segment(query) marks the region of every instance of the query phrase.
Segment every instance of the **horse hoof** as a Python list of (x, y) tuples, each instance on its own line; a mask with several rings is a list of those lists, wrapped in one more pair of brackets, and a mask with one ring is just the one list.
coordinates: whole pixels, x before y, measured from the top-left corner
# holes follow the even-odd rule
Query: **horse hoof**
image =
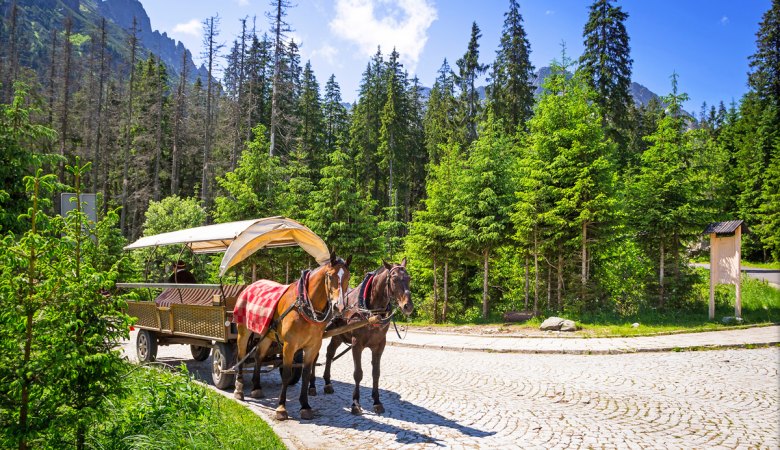
[(358, 405), (353, 404), (351, 408), (351, 414), (356, 415), (360, 415), (362, 414), (362, 410), (360, 406)]
[(374, 412), (377, 414), (382, 414), (386, 411), (385, 410), (382, 404), (375, 404), (373, 407)]
[(277, 409), (275, 418), (279, 421), (283, 421), (288, 419), (288, 414), (286, 410), (278, 410)]
[(333, 384), (326, 384), (324, 387), (324, 393), (327, 394), (332, 394), (334, 393), (334, 389), (332, 385)]
[(314, 418), (314, 414), (312, 409), (302, 409), (300, 413), (301, 419), (304, 420), (311, 420)]
[(262, 390), (263, 389), (255, 389), (251, 391), (250, 396), (251, 398), (258, 399), (264, 398), (264, 394)]
[(309, 396), (317, 396), (317, 392), (316, 388), (309, 388), (308, 393)]
[(235, 391), (233, 395), (235, 399), (243, 401), (245, 399), (243, 391)]

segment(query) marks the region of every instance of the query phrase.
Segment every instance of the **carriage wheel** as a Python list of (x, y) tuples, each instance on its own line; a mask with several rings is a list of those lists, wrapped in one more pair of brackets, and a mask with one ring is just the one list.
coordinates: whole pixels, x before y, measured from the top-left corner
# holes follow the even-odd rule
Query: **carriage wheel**
[[(298, 368), (293, 368), (292, 372), (292, 376), (290, 380), (289, 385), (295, 385), (300, 380), (302, 373), (302, 367), (296, 367)], [(303, 364), (303, 350), (299, 350), (299, 351), (295, 353), (293, 361), (294, 364)], [(282, 368), (280, 365), (279, 369), (280, 377), (282, 376)]]
[(211, 351), (209, 347), (194, 345), (190, 345), (191, 353), (193, 357), (197, 361), (205, 361), (208, 357)]
[(155, 361), (157, 353), (158, 344), (156, 334), (152, 331), (144, 329), (141, 329), (137, 335), (136, 344), (137, 357), (139, 362), (143, 363), (147, 363)]
[(212, 378), (215, 386), (220, 389), (226, 389), (233, 385), (235, 381), (235, 374), (225, 374), (220, 371), (230, 369), (235, 362), (234, 347), (231, 343), (217, 343), (217, 344), (212, 353)]

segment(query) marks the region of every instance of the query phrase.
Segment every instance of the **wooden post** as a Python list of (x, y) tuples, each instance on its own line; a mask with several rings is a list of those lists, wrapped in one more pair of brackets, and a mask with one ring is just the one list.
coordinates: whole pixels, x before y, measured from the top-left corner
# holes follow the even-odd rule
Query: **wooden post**
[(717, 277), (718, 279), (717, 270), (717, 265), (715, 255), (716, 255), (717, 239), (715, 233), (710, 233), (710, 284), (709, 307), (709, 320), (714, 320), (715, 316), (715, 307), (714, 294)]
[(736, 253), (737, 275), (735, 282), (735, 318), (741, 318), (741, 248), (741, 227), (738, 227), (735, 231), (735, 237), (734, 235), (736, 249)]

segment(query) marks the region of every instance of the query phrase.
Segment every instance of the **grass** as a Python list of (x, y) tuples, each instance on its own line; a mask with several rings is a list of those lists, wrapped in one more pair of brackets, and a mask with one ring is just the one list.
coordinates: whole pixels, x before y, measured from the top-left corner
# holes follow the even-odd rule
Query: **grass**
[(126, 386), (129, 395), (121, 399), (115, 399), (110, 407), (111, 414), (106, 417), (90, 432), (90, 447), (109, 449), (212, 449), (216, 448), (243, 449), (257, 448), (270, 449), (285, 448), (279, 438), (263, 420), (245, 407), (222, 396), (193, 381), (188, 374), (149, 367), (128, 365), (129, 371)]
[[(539, 333), (539, 326), (544, 319), (552, 314), (575, 320), (581, 329), (574, 334), (583, 337), (610, 337), (635, 336), (724, 330), (780, 323), (780, 289), (773, 288), (765, 282), (742, 276), (742, 325), (726, 325), (722, 323), (723, 317), (734, 316), (735, 286), (719, 285), (716, 294), (716, 318), (711, 322), (708, 317), (708, 281), (705, 276), (703, 284), (698, 285), (700, 300), (682, 310), (661, 310), (650, 308), (645, 308), (635, 315), (625, 317), (611, 312), (587, 312), (577, 316), (553, 313), (533, 318), (523, 324), (505, 324), (498, 319), (488, 322), (435, 324), (419, 321), (409, 323), (413, 327), (423, 327), (442, 330), (449, 328), (462, 329), (466, 327), (480, 330), (484, 333), (507, 334), (530, 334)], [(634, 327), (634, 322), (640, 325)]]
[[(780, 270), (780, 261), (761, 262), (757, 262), (742, 260), (741, 265), (742, 268), (754, 268), (769, 269)], [(710, 263), (709, 256), (699, 256), (691, 259), (692, 262), (706, 264)]]

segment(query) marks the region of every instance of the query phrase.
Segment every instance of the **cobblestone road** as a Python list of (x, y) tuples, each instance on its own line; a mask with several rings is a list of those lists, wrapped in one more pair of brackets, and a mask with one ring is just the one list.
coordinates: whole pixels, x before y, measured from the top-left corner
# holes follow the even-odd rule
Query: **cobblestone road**
[[(288, 391), (290, 420), (278, 423), (272, 419), (280, 383), (278, 373), (263, 375), (264, 389), (269, 398), (245, 403), (268, 421), (291, 448), (600, 448), (780, 448), (780, 393), (779, 387), (780, 348), (609, 355), (540, 355), (461, 352), (388, 346), (383, 359), (380, 389), (386, 413), (380, 417), (371, 412), (369, 351), (364, 352), (364, 378), (361, 393), (364, 416), (352, 416), (349, 412), (352, 388), (352, 363), (349, 355), (333, 363), (334, 395), (322, 394), (322, 379), (318, 379), (318, 396), (310, 399), (316, 415), (312, 421), (299, 421), (298, 385)], [(189, 356), (188, 346), (161, 347), (157, 359), (174, 364)], [(211, 380), (207, 362), (184, 361), (207, 383)]]

